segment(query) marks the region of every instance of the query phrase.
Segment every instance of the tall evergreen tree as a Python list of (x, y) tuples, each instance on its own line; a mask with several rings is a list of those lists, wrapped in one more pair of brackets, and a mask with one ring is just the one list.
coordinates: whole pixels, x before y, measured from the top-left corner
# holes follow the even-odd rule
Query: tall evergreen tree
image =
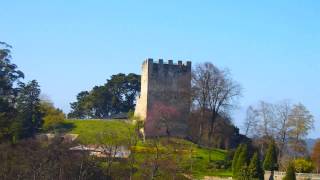
[(294, 164), (291, 162), (288, 167), (286, 173), (286, 175), (283, 180), (296, 180), (296, 178)]
[(11, 62), (12, 57), (11, 56), (11, 46), (3, 42), (0, 42), (0, 142), (5, 141), (12, 140), (14, 132), (16, 132), (15, 127), (17, 127), (15, 120), (16, 116), (16, 112), (15, 103), (18, 90), (16, 84), (25, 76), (21, 71), (17, 70), (17, 66)]
[(250, 163), (248, 167), (248, 169), (251, 179), (256, 179), (263, 180), (264, 178), (264, 174), (261, 164), (259, 157), (257, 152), (256, 152), (251, 159)]
[(275, 142), (273, 140), (271, 141), (270, 141), (264, 161), (263, 166), (264, 170), (272, 171), (277, 170), (278, 167), (277, 162), (277, 154)]
[(242, 147), (240, 152), (239, 155), (235, 168), (234, 173), (234, 177), (238, 177), (239, 173), (243, 167), (247, 165), (248, 157), (248, 149), (246, 144), (245, 143)]
[(39, 131), (42, 125), (42, 120), (40, 108), (40, 90), (39, 85), (37, 81), (34, 80), (26, 84), (22, 83), (19, 83), (19, 93), (17, 99), (17, 103), (16, 107), (18, 112), (17, 121), (19, 123), (18, 127), (22, 129), (19, 130), (19, 134), (21, 138), (31, 137), (32, 136), (37, 132)]
[(232, 171), (233, 175), (235, 175), (237, 160), (238, 162), (239, 155), (241, 152), (243, 144), (240, 144), (237, 148), (234, 154), (232, 162)]

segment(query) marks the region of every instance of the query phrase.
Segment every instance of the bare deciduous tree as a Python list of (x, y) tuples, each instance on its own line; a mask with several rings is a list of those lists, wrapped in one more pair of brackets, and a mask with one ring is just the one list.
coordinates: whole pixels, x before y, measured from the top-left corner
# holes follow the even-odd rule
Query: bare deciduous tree
[[(282, 166), (287, 161), (289, 156), (298, 156), (305, 155), (306, 151), (306, 145), (304, 139), (308, 133), (309, 130), (313, 128), (314, 121), (312, 116), (305, 106), (300, 103), (292, 107), (288, 100), (286, 100), (279, 103), (273, 104), (267, 102), (261, 101), (258, 106), (248, 108), (249, 114), (247, 118), (251, 116), (250, 113), (254, 111), (258, 112), (258, 117), (255, 117), (257, 121), (256, 128), (252, 132), (252, 137), (254, 137), (254, 141), (260, 148), (261, 153), (263, 154), (264, 145), (271, 139), (275, 140), (278, 147), (278, 155), (279, 165)], [(245, 125), (245, 133), (249, 129), (248, 126), (253, 123), (246, 118)]]
[(231, 79), (229, 71), (225, 70), (221, 70), (209, 62), (197, 65), (193, 72), (192, 85), (193, 83), (194, 100), (195, 106), (200, 109), (201, 113), (202, 111), (201, 117), (207, 109), (210, 111), (210, 121), (208, 137), (210, 143), (214, 134), (215, 126), (215, 122), (218, 117), (222, 114), (227, 112), (235, 106), (234, 102), (241, 94), (241, 88), (239, 84)]
[(281, 162), (280, 162), (284, 153), (287, 149), (286, 144), (287, 144), (288, 136), (289, 125), (288, 124), (289, 120), (289, 116), (291, 108), (291, 105), (289, 101), (287, 100), (284, 101), (276, 105), (277, 120), (278, 126), (278, 134), (276, 139), (279, 141), (277, 143), (279, 148), (278, 159), (279, 160), (278, 164), (282, 165)]
[(246, 116), (245, 120), (244, 125), (245, 130), (244, 131), (246, 136), (248, 136), (254, 134), (255, 128), (257, 127), (258, 123), (258, 115), (259, 117), (258, 111), (251, 106), (249, 106), (246, 112)]

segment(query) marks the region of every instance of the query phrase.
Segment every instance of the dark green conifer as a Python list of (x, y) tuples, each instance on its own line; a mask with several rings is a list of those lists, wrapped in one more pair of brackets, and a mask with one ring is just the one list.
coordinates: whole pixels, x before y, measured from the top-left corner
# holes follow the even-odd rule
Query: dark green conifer
[(233, 157), (232, 164), (232, 171), (234, 176), (235, 174), (235, 170), (236, 166), (239, 156), (240, 153), (242, 149), (242, 146), (244, 145), (240, 144), (237, 148)]
[(238, 177), (238, 175), (240, 171), (243, 167), (244, 166), (248, 165), (247, 164), (248, 156), (248, 152), (247, 145), (244, 144), (241, 149), (241, 153), (240, 151), (239, 156), (236, 164), (234, 173), (234, 177)]
[(276, 146), (274, 141), (271, 141), (269, 144), (266, 155), (264, 160), (263, 165), (264, 170), (272, 171), (277, 170), (278, 165), (277, 164), (277, 157)]
[(282, 179), (285, 180), (296, 180), (295, 169), (293, 163), (290, 163), (287, 169), (286, 174), (286, 176)]
[(248, 169), (251, 179), (256, 179), (263, 180), (264, 178), (264, 172), (262, 168), (260, 160), (257, 152), (256, 152), (251, 159), (250, 163), (248, 167)]

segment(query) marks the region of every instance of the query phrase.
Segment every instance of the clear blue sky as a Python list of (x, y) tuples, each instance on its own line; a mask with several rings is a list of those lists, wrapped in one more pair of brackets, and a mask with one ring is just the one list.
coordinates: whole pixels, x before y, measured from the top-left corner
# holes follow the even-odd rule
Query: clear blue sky
[(234, 114), (234, 123), (241, 127), (244, 113), (247, 106), (256, 103), (260, 100), (275, 102), (285, 99), (290, 99), (294, 102), (302, 102), (315, 115), (316, 123), (315, 129), (309, 137), (320, 137), (320, 22), (320, 1), (314, 0), (305, 0), (231, 1), (227, 0), (219, 1), (176, 1), (172, 0), (150, 1), (141, 1), (49, 0), (30, 0), (26, 1), (4, 0), (1, 3), (0, 41), (5, 41), (14, 47), (13, 60), (26, 75), (26, 80), (37, 79), (41, 86), (43, 93), (49, 96), (57, 106), (68, 112), (70, 108), (69, 103), (75, 100), (76, 94), (82, 90), (88, 90), (95, 85), (103, 84), (110, 75), (121, 72), (127, 73), (131, 72), (139, 73), (142, 61), (147, 57), (180, 60), (190, 60), (195, 64), (200, 62), (209, 61), (222, 68), (226, 67), (230, 69), (235, 80), (239, 82), (244, 89), (243, 96), (240, 101), (240, 107)]

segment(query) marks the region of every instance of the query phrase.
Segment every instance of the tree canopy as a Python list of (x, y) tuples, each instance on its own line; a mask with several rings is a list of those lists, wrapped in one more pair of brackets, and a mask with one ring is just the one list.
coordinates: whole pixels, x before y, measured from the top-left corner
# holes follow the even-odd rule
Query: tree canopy
[(0, 142), (6, 141), (10, 141), (15, 142), (19, 139), (33, 136), (37, 132), (39, 131), (42, 125), (41, 114), (39, 109), (40, 105), (40, 101), (39, 97), (40, 93), (40, 88), (38, 83), (35, 79), (26, 84), (20, 81), (24, 78), (23, 72), (17, 69), (17, 65), (16, 65), (11, 62), (12, 58), (11, 53), (11, 46), (3, 42), (0, 42)]
[(68, 118), (81, 118), (79, 119), (88, 118), (108, 118), (115, 114), (122, 113), (126, 113), (130, 111), (130, 110), (134, 110), (136, 101), (135, 100), (137, 96), (140, 92), (140, 75), (135, 74), (131, 73), (127, 75), (122, 73), (110, 76), (111, 78), (107, 80), (107, 83), (101, 86), (95, 86), (92, 90), (88, 91), (81, 91), (77, 96), (76, 102), (70, 103), (72, 111), (68, 114)]

